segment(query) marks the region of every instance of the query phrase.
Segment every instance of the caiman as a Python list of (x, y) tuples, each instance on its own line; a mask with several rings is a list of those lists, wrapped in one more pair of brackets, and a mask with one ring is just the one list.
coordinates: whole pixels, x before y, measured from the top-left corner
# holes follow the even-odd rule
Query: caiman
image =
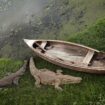
[(46, 69), (37, 69), (34, 63), (34, 61), (32, 57), (31, 57), (29, 62), (29, 66), (31, 75), (35, 78), (36, 82), (35, 83), (36, 87), (40, 87), (42, 85), (40, 84), (47, 85), (54, 85), (55, 89), (61, 90), (63, 89), (59, 86), (63, 84), (80, 83), (82, 79), (81, 77), (76, 77), (69, 75), (63, 75), (61, 70), (57, 70), (57, 72), (56, 73), (45, 68)]
[(27, 65), (28, 61), (24, 61), (24, 63), (22, 67), (17, 71), (15, 73), (11, 73), (10, 75), (3, 77), (5, 78), (0, 79), (0, 88), (5, 87), (7, 87), (13, 85), (18, 85), (18, 81), (21, 76), (23, 75), (26, 70)]

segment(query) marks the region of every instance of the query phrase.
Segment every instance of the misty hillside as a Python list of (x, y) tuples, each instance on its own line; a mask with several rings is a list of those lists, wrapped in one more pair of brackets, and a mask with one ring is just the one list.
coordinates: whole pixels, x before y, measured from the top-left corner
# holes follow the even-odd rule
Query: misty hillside
[(90, 26), (94, 23), (99, 19), (104, 17), (105, 15), (105, 1), (103, 0), (93, 0), (95, 1), (87, 0), (60, 0), (17, 0), (4, 0), (6, 1), (1, 0), (0, 11), (1, 15), (0, 16), (1, 25), (0, 23), (0, 56), (3, 57), (22, 58), (26, 57), (30, 55), (30, 51), (25, 45), (22, 39), (25, 38), (34, 38), (59, 39), (67, 40), (68, 37), (74, 35), (74, 34), (83, 30)]
[[(56, 1), (56, 0), (55, 1), (53, 0), (53, 3), (47, 7), (46, 8), (47, 15), (43, 18), (48, 18), (47, 21), (47, 23), (49, 23), (46, 28), (49, 28), (51, 24), (52, 26), (52, 31), (50, 31), (50, 34), (54, 36), (55, 34), (55, 38), (58, 39), (63, 39), (67, 36), (73, 35), (75, 33), (79, 32), (83, 30), (89, 26), (90, 26), (94, 23), (99, 19), (104, 17), (105, 15), (105, 1), (103, 0), (93, 0), (95, 1), (87, 0), (89, 1), (85, 0), (86, 1), (82, 0), (63, 0), (59, 1), (61, 0)], [(46, 32), (45, 36), (46, 38), (46, 34), (47, 34)], [(50, 22), (48, 21), (49, 19), (50, 21)], [(49, 38), (50, 37), (48, 33)]]

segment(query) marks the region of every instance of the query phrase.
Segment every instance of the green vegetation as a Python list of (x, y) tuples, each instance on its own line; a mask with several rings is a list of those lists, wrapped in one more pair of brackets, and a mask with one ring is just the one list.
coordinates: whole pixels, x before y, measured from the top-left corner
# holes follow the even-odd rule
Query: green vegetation
[(93, 0), (95, 1), (89, 0), (66, 0), (64, 1), (69, 1), (68, 4), (68, 5), (66, 4), (64, 4), (68, 6), (66, 6), (62, 7), (65, 8), (62, 10), (66, 10), (64, 11), (66, 15), (67, 14), (67, 10), (65, 9), (69, 8), (70, 16), (68, 20), (65, 20), (65, 22), (63, 22), (63, 25), (61, 29), (60, 30), (59, 35), (60, 33), (60, 38), (63, 39), (66, 35), (66, 37), (68, 36), (76, 33), (82, 31), (88, 27), (89, 27), (93, 24), (99, 19), (104, 17), (105, 15), (105, 1), (103, 0)]
[(3, 76), (8, 74), (9, 73), (17, 71), (18, 68), (19, 70), (19, 68), (22, 64), (22, 62), (21, 61), (17, 61), (9, 59), (4, 58), (0, 58), (0, 78), (4, 77)]
[(81, 32), (69, 37), (69, 41), (71, 41), (79, 43), (92, 47), (100, 50), (105, 51), (105, 18), (103, 19), (102, 19), (98, 21), (97, 22), (97, 23), (85, 30), (86, 31)]
[[(105, 79), (105, 76), (103, 75), (94, 75), (77, 72), (61, 68), (63, 69), (65, 74), (69, 74), (77, 76), (81, 76), (83, 79), (83, 81), (79, 84), (70, 84), (62, 86), (64, 90), (61, 92), (58, 91), (53, 88), (53, 86), (43, 86), (40, 88), (36, 88), (34, 85), (35, 80), (34, 79), (30, 74), (28, 70), (25, 75), (20, 79), (20, 83), (19, 86), (11, 88), (4, 89), (0, 90), (0, 105), (104, 105), (105, 103), (105, 90), (104, 92), (105, 87), (104, 83)], [(0, 75), (4, 73), (1, 73), (5, 70), (9, 71), (13, 71), (12, 72), (19, 68), (22, 64), (22, 62), (10, 60), (1, 59), (0, 62)], [(36, 65), (38, 68), (42, 68), (46, 67), (52, 70), (60, 69), (60, 67), (56, 66), (45, 61), (39, 58), (36, 58), (35, 61), (37, 61)]]

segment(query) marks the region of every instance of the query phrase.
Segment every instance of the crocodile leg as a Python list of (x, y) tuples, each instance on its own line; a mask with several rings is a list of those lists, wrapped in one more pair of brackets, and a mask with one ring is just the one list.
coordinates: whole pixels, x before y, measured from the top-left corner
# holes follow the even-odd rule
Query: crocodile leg
[(60, 80), (58, 78), (55, 82), (55, 89), (62, 91), (63, 89), (59, 86), (60, 84)]
[(36, 76), (34, 76), (35, 80), (36, 80), (35, 85), (36, 87), (40, 88), (41, 86), (40, 82), (40, 78)]
[(56, 74), (61, 75), (63, 71), (58, 69), (57, 71), (56, 69)]
[(20, 77), (16, 77), (13, 81), (13, 84), (18, 85), (19, 83), (18, 82)]

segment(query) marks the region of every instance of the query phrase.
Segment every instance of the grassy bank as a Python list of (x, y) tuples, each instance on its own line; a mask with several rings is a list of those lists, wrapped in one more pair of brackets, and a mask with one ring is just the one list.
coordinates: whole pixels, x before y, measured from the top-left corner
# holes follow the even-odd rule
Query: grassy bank
[[(105, 105), (105, 76), (103, 75), (99, 75), (82, 73), (74, 71), (67, 69), (62, 68), (49, 63), (39, 58), (36, 58), (35, 60), (36, 62), (37, 60), (36, 65), (38, 68), (45, 68), (45, 67), (54, 71), (57, 69), (62, 69), (64, 72), (64, 74), (68, 74), (76, 76), (79, 76), (83, 78), (83, 81), (79, 84), (71, 84), (63, 85), (62, 88), (65, 89), (61, 92), (60, 92), (56, 90), (51, 86), (43, 86), (40, 88), (39, 89), (35, 87), (34, 83), (35, 81), (33, 77), (30, 74), (29, 70), (27, 71), (26, 72), (24, 76), (20, 79), (20, 83), (19, 86), (11, 88), (3, 89), (0, 90), (0, 105)], [(83, 32), (77, 34), (71, 37), (69, 37), (69, 41), (77, 42), (82, 44), (90, 46), (97, 49), (105, 51), (105, 19), (101, 19), (103, 20), (100, 20), (93, 26), (89, 28)], [(20, 68), (20, 66), (24, 63), (21, 61), (17, 61), (9, 59), (0, 59), (0, 78), (1, 78), (9, 72), (14, 72)]]
[(95, 48), (99, 50), (105, 51), (105, 17), (104, 19), (98, 20), (95, 24), (84, 31), (81, 32), (69, 37), (68, 39), (67, 37), (67, 40), (82, 44)]
[[(105, 87), (104, 83), (105, 79), (105, 76), (103, 75), (94, 75), (77, 72), (76, 72), (66, 69), (61, 68), (63, 69), (65, 74), (69, 74), (82, 77), (83, 79), (83, 81), (79, 84), (70, 84), (62, 86), (63, 90), (64, 88), (63, 92), (60, 92), (56, 90), (51, 86), (43, 86), (39, 89), (34, 86), (34, 82), (35, 82), (33, 78), (30, 74), (28, 70), (25, 75), (20, 79), (20, 83), (18, 87), (16, 87), (5, 89), (0, 90), (0, 105), (104, 105), (105, 103), (105, 90), (104, 92)], [(16, 71), (22, 64), (22, 62), (9, 60), (2, 59), (1, 61), (0, 59), (0, 76), (4, 75), (4, 71), (6, 73), (5, 71), (11, 72), (9, 71)], [(37, 61), (36, 65), (38, 68), (42, 68), (46, 67), (52, 70), (60, 69), (60, 67), (53, 65), (39, 58), (36, 58), (35, 61)]]

